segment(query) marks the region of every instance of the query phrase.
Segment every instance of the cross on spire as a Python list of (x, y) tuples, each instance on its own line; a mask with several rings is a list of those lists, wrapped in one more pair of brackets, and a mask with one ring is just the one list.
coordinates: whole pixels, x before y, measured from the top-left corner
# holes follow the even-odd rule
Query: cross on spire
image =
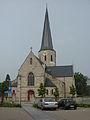
[(30, 47), (30, 48), (32, 52), (32, 47)]

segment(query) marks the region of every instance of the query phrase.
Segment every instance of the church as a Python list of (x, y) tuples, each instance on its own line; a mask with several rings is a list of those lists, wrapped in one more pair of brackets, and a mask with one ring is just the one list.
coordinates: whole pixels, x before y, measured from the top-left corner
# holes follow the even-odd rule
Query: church
[(32, 102), (39, 99), (41, 97), (39, 96), (38, 95), (38, 90), (40, 86), (41, 83), (43, 83), (45, 87), (46, 91), (45, 97), (54, 97), (54, 91), (56, 86), (58, 87), (59, 93), (59, 97), (61, 98), (66, 97), (70, 97), (70, 87), (72, 84), (75, 85), (75, 83), (73, 71), (73, 65), (61, 66), (56, 66), (56, 52), (53, 47), (52, 37), (51, 34), (49, 18), (48, 13), (48, 9), (46, 8), (44, 24), (42, 39), (41, 47), (38, 53), (38, 57), (36, 56), (35, 55), (31, 48), (31, 50), (29, 54), (22, 65), (21, 66), (19, 70), (18, 69), (18, 74), (16, 80), (17, 84), (16, 93), (16, 101), (27, 102)]

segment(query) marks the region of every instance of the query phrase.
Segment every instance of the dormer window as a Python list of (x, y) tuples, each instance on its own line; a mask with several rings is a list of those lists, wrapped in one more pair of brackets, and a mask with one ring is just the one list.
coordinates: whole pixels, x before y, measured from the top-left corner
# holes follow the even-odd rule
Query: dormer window
[(32, 64), (32, 58), (30, 58), (30, 64)]
[(51, 61), (53, 61), (53, 56), (51, 54)]
[(45, 56), (45, 62), (46, 60), (46, 54)]

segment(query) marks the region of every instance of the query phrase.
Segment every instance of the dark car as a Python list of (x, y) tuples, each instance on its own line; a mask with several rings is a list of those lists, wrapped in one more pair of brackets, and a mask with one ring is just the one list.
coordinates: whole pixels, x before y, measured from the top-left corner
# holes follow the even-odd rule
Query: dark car
[(58, 108), (69, 109), (77, 109), (77, 105), (75, 101), (72, 99), (61, 99), (58, 103)]

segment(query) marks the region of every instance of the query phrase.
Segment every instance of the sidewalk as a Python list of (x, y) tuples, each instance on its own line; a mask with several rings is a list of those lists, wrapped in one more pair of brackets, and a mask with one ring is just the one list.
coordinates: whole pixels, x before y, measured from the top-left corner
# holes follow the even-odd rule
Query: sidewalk
[(27, 114), (29, 113), (27, 113), (21, 108), (10, 108), (4, 107), (0, 107), (0, 120), (32, 120), (32, 118)]

